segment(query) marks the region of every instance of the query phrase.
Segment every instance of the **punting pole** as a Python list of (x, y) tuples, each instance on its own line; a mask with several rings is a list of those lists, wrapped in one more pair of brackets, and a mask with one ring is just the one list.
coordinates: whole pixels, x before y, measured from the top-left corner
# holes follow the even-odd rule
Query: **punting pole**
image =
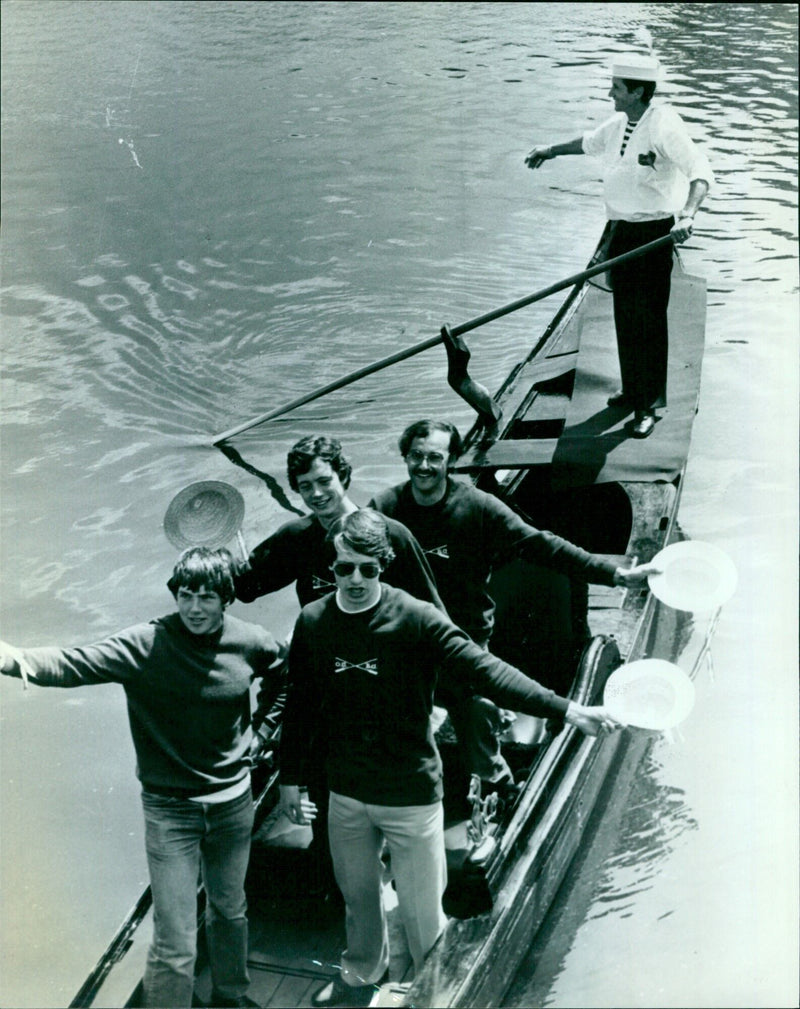
[[(579, 284), (596, 275), (625, 262), (653, 251), (662, 246), (674, 241), (669, 234), (612, 259), (604, 261), (529, 295), (453, 328), (450, 331), (454, 338), (545, 298), (566, 288)], [(382, 359), (296, 399), (281, 407), (268, 412), (215, 436), (212, 442), (215, 446), (249, 429), (290, 412), (297, 408), (369, 375), (422, 352), (442, 342), (441, 334)]]

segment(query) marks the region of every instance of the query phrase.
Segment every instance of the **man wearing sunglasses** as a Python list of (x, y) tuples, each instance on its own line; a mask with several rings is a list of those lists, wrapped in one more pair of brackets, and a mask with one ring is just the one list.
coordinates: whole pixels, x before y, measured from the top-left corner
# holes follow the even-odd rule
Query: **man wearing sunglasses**
[[(557, 536), (529, 525), (500, 499), (450, 475), (450, 468), (463, 451), (459, 434), (452, 423), (433, 420), (419, 420), (406, 428), (398, 442), (410, 480), (387, 490), (371, 501), (369, 506), (403, 524), (412, 532), (428, 558), (449, 617), (479, 645), (488, 650), (494, 624), (495, 604), (487, 589), (492, 570), (517, 557), (585, 582), (632, 586), (642, 583), (655, 569), (647, 565), (624, 569)], [(476, 695), (465, 702), (445, 705), (470, 765), (469, 770), (483, 779), (483, 793), (497, 790), (501, 799), (515, 797), (513, 777), (500, 749), (500, 737), (514, 717)]]
[[(331, 535), (332, 530), (343, 517), (358, 510), (349, 495), (352, 468), (338, 440), (325, 436), (308, 436), (294, 444), (287, 456), (287, 475), (291, 489), (299, 493), (310, 514), (294, 518), (282, 525), (251, 552), (246, 565), (238, 569), (234, 581), (237, 600), (247, 603), (294, 583), (299, 602), (303, 606), (332, 592), (336, 587), (330, 566), (335, 556)], [(392, 584), (444, 610), (428, 562), (412, 534), (398, 521), (391, 519), (387, 531), (395, 558), (389, 578)], [(324, 834), (315, 834), (312, 844), (314, 876), (311, 886), (335, 902), (339, 899), (332, 877)], [(254, 748), (254, 757), (265, 741), (269, 726), (280, 718), (282, 699), (268, 712), (260, 694), (254, 721), (259, 727)], [(324, 819), (327, 788), (321, 775), (322, 756), (309, 767), (308, 794), (317, 805)]]
[(393, 554), (384, 517), (369, 508), (347, 514), (334, 538), (336, 557), (332, 567), (337, 592), (304, 607), (295, 627), (289, 655), (289, 688), (283, 723), (280, 787), (282, 807), (293, 822), (306, 822), (300, 790), (319, 735), (325, 736), (330, 797), (328, 831), (336, 878), (346, 902), (346, 949), (342, 955), (340, 975), (313, 995), (313, 1006), (368, 1005), (389, 964), (387, 924), (381, 898), (382, 844), (388, 844), (400, 913), (416, 971), (446, 923), (441, 901), (446, 882), (441, 763), (430, 724), (436, 680), (470, 683), (474, 691), (529, 714), (563, 720), (592, 735), (615, 731), (619, 726), (603, 708), (581, 706), (556, 695), (476, 644), (437, 608), (381, 581), (384, 571), (391, 572)]

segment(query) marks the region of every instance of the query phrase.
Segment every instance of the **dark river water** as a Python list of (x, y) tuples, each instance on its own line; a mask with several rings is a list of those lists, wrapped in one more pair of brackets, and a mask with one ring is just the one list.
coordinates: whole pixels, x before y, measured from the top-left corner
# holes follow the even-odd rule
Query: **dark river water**
[[(722, 546), (738, 565), (739, 589), (722, 613), (713, 648), (714, 668), (700, 670), (696, 709), (673, 739), (660, 738), (609, 810), (508, 1002), (520, 1006), (796, 1006), (797, 980), (797, 8), (793, 3), (227, 3), (4, 0), (2, 8), (2, 638), (20, 645), (84, 643), (171, 609), (165, 582), (176, 556), (161, 528), (165, 510), (179, 489), (201, 478), (230, 481), (245, 497), (244, 535), (251, 546), (288, 517), (284, 461), (288, 445), (312, 430), (340, 436), (355, 463), (354, 498), (360, 503), (403, 473), (394, 445), (402, 426), (421, 415), (445, 415), (467, 428), (472, 413), (447, 389), (439, 347), (234, 440), (247, 464), (276, 478), (274, 489), (210, 446), (213, 436), (371, 362), (581, 270), (604, 223), (596, 163), (567, 157), (532, 174), (522, 160), (533, 144), (569, 139), (610, 113), (608, 67), (612, 53), (651, 44), (666, 68), (662, 88), (708, 151), (717, 180), (684, 253), (686, 267), (709, 278), (709, 303), (702, 394), (680, 517), (686, 535)], [(8, 679), (0, 685), (2, 712), (2, 947), (0, 1001), (5, 1007), (67, 1005), (146, 881), (137, 783), (121, 690), (27, 691)], [(475, 376), (494, 390), (558, 307), (550, 298), (471, 335)], [(237, 610), (284, 634), (295, 616), (292, 594)], [(681, 663), (698, 651), (706, 627), (699, 621)]]

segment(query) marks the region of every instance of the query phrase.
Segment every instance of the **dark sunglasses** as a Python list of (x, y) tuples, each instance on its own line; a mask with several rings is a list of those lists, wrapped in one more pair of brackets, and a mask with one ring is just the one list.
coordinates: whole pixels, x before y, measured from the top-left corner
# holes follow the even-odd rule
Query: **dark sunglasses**
[(344, 577), (351, 576), (357, 567), (362, 576), (366, 579), (373, 579), (378, 577), (381, 571), (381, 565), (377, 562), (366, 562), (358, 563), (343, 561), (337, 561), (330, 567), (336, 576)]

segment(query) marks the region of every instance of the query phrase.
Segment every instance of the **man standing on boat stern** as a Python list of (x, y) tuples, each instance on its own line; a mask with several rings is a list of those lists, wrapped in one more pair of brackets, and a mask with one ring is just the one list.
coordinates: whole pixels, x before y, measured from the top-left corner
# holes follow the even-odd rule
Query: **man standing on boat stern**
[(287, 702), (283, 720), (280, 780), (281, 804), (292, 822), (305, 822), (300, 790), (318, 733), (326, 736), (326, 769), (330, 792), (328, 827), (335, 874), (346, 903), (346, 950), (342, 953), (340, 975), (313, 995), (312, 1006), (367, 1006), (389, 965), (387, 922), (382, 899), (382, 846), (385, 838), (390, 854), (400, 916), (417, 973), (446, 923), (441, 900), (447, 882), (442, 800), (442, 767), (430, 723), (437, 677), (472, 683), (473, 689), (530, 714), (561, 719), (592, 735), (615, 731), (620, 725), (601, 707), (585, 707), (562, 698), (476, 645), (438, 609), (380, 580), (394, 559), (384, 516), (368, 508), (347, 514), (334, 538), (336, 592), (303, 608), (294, 630), (289, 655)]
[[(154, 910), (154, 930), (144, 974), (144, 1005), (152, 1007), (188, 1007), (192, 1005), (197, 936), (197, 887), (199, 871), (206, 891), (206, 933), (213, 986), (210, 1005), (220, 1007), (257, 1006), (248, 996), (248, 929), (244, 886), (254, 815), (250, 782), (251, 684), (257, 677), (271, 680), (274, 693), (283, 687), (284, 648), (264, 629), (224, 613), (234, 596), (230, 556), (227, 551), (192, 548), (182, 553), (167, 584), (177, 603), (177, 613), (130, 628), (90, 646), (62, 649), (51, 647), (19, 649), (0, 642), (0, 671), (44, 686), (69, 687), (119, 682), (125, 691), (144, 809), (146, 847)], [(304, 799), (304, 815), (314, 818), (314, 806)]]
[[(493, 629), (495, 605), (487, 586), (493, 569), (517, 557), (584, 581), (610, 585), (639, 585), (656, 569), (647, 564), (625, 570), (549, 532), (532, 527), (499, 498), (451, 476), (449, 470), (462, 453), (461, 438), (453, 423), (422, 419), (406, 427), (398, 443), (410, 479), (379, 494), (369, 506), (402, 523), (412, 532), (428, 558), (449, 616), (479, 646), (488, 650)], [(472, 696), (467, 705), (447, 707), (458, 738), (466, 748), (471, 765), (469, 769), (483, 779), (482, 792), (513, 793), (513, 777), (500, 749), (500, 738), (509, 718), (485, 697)]]
[[(706, 157), (691, 139), (678, 113), (667, 104), (651, 105), (659, 70), (658, 61), (652, 57), (632, 56), (615, 59), (609, 96), (614, 100), (615, 115), (600, 126), (567, 143), (534, 147), (524, 160), (529, 168), (537, 169), (546, 161), (562, 155), (592, 154), (602, 159), (606, 214), (613, 227), (607, 255), (611, 259), (669, 234), (680, 245), (692, 235), (694, 218), (714, 179)], [(673, 253), (669, 242), (650, 253), (614, 267), (610, 271), (622, 388), (608, 399), (609, 406), (634, 410), (633, 435), (642, 439), (653, 432), (657, 409), (666, 406), (668, 339), (667, 316)]]

